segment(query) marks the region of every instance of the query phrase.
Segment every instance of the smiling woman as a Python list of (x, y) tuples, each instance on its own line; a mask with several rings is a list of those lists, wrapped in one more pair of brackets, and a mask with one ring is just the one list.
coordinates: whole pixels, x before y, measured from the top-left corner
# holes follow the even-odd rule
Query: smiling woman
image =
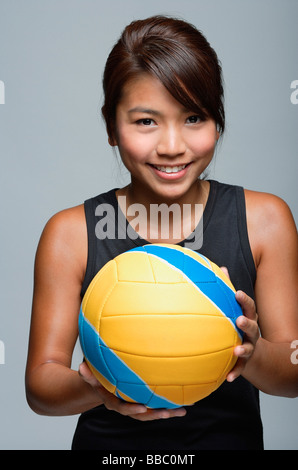
[[(216, 129), (215, 121), (208, 117), (202, 119), (191, 110), (187, 110), (184, 105), (177, 101), (157, 78), (148, 73), (139, 76), (125, 84), (117, 108), (115, 120), (113, 124), (114, 132), (110, 139), (111, 145), (117, 145), (123, 162), (131, 174), (131, 181), (134, 188), (141, 187), (144, 195), (143, 204), (148, 205), (158, 198), (169, 202), (183, 196), (185, 203), (195, 202), (198, 189), (197, 180), (211, 161), (219, 134)], [(126, 190), (125, 196), (130, 197), (131, 187)]]
[[(88, 199), (82, 205), (55, 214), (46, 225), (37, 250), (31, 330), (26, 375), (26, 388), (29, 405), (38, 413), (52, 415), (81, 414), (73, 440), (73, 449), (113, 450), (144, 449), (148, 450), (263, 449), (263, 442), (258, 390), (271, 394), (295, 397), (298, 393), (297, 367), (292, 345), (298, 336), (297, 293), (297, 231), (290, 211), (285, 202), (272, 195), (250, 191), (238, 186), (200, 178), (212, 159), (216, 143), (225, 127), (221, 70), (215, 53), (203, 35), (193, 26), (180, 20), (158, 16), (134, 22), (127, 26), (108, 58), (103, 81), (105, 96), (102, 112), (105, 119), (110, 144), (118, 147), (123, 162), (131, 174), (131, 183), (122, 189), (115, 188)], [(243, 313), (235, 321), (244, 334), (243, 345), (233, 348), (237, 361), (221, 387), (209, 396), (184, 409), (149, 409), (137, 403), (128, 403), (110, 393), (97, 380), (84, 362), (78, 372), (71, 369), (71, 360), (78, 333), (78, 318), (82, 299), (97, 272), (117, 255), (137, 246), (159, 243), (186, 245), (201, 225), (203, 236), (195, 239), (199, 246), (190, 247), (225, 269), (237, 291), (236, 296)], [(166, 234), (162, 230), (161, 219), (165, 220)]]
[(221, 67), (215, 52), (206, 39), (198, 30), (191, 25), (181, 20), (174, 21), (170, 18), (157, 16), (150, 19), (136, 21), (127, 26), (121, 37), (112, 50), (106, 63), (103, 82), (105, 100), (102, 110), (106, 123), (109, 136), (113, 136), (116, 114), (116, 107), (121, 98), (125, 84), (144, 73), (149, 74), (159, 80), (173, 97), (187, 109), (198, 114), (202, 119), (211, 118), (217, 123), (219, 132), (223, 133), (225, 126), (225, 115), (223, 101), (223, 86), (221, 74)]

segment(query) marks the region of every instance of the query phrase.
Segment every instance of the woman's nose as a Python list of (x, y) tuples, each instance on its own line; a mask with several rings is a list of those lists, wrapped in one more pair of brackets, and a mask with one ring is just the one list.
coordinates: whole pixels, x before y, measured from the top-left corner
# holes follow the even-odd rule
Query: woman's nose
[(157, 147), (157, 151), (158, 155), (163, 156), (175, 157), (179, 155), (183, 155), (186, 150), (186, 145), (183, 138), (182, 134), (180, 130), (173, 127), (168, 128), (163, 130), (158, 143)]

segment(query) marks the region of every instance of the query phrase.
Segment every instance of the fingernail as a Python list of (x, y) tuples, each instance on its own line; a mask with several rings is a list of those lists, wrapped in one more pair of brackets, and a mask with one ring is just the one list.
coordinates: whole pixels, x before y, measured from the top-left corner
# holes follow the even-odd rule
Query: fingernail
[(145, 407), (140, 407), (136, 413), (142, 414), (140, 413), (146, 413), (147, 412), (147, 408)]
[(240, 327), (246, 327), (247, 325), (247, 319), (245, 317), (241, 317), (239, 320)]

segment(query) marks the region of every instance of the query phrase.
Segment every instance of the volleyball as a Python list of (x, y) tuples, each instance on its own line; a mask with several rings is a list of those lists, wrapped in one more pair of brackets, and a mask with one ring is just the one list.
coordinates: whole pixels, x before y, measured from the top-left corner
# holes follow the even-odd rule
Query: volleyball
[(174, 408), (195, 403), (215, 391), (223, 382), (236, 361), (233, 351), (234, 347), (242, 343), (242, 333), (236, 326), (236, 318), (243, 313), (235, 297), (235, 290), (229, 279), (215, 263), (198, 253), (178, 245), (150, 244), (142, 247), (137, 247), (119, 255), (107, 263), (93, 278), (83, 298), (79, 316), (79, 338), (86, 362), (97, 379), (107, 390), (126, 401), (141, 403), (150, 408)]

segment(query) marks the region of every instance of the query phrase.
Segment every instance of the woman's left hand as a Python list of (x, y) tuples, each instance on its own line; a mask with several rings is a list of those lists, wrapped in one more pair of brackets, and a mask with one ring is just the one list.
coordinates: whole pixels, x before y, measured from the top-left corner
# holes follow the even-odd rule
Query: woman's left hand
[(230, 382), (234, 381), (239, 375), (241, 375), (247, 363), (253, 354), (257, 342), (260, 336), (258, 321), (258, 317), (254, 300), (242, 291), (236, 291), (236, 298), (242, 309), (243, 315), (238, 317), (236, 321), (236, 326), (244, 332), (244, 336), (242, 345), (236, 346), (234, 350), (234, 355), (238, 357), (238, 359), (234, 367), (227, 376), (226, 380)]

